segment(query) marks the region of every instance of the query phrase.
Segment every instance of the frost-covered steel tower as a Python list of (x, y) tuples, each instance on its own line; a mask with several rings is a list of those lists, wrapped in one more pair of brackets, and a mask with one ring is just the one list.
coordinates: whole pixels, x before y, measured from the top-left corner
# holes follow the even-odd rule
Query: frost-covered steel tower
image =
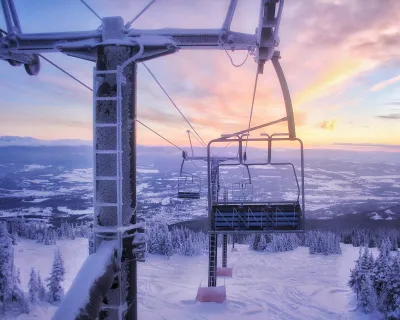
[(13, 0), (1, 0), (2, 6), (7, 27), (7, 34), (0, 34), (0, 59), (7, 61), (13, 66), (23, 65), (29, 75), (37, 75), (40, 70), (40, 54), (48, 52), (60, 52), (70, 56), (95, 62), (93, 97), (94, 191), (94, 225), (95, 251), (103, 241), (116, 241), (116, 255), (119, 268), (109, 292), (104, 300), (100, 317), (111, 319), (137, 319), (136, 263), (141, 253), (142, 241), (141, 233), (142, 225), (137, 223), (136, 210), (136, 87), (137, 63), (188, 49), (193, 50), (213, 49), (220, 50), (246, 50), (252, 52), (258, 65), (258, 70), (262, 74), (264, 63), (273, 57), (274, 47), (278, 45), (278, 29), (283, 6), (283, 0), (262, 0), (258, 27), (255, 34), (248, 34), (230, 31), (230, 26), (238, 0), (231, 0), (222, 28), (218, 29), (163, 29), (147, 30), (135, 29), (125, 26), (121, 17), (111, 17), (103, 18), (101, 28), (91, 31), (23, 34)]

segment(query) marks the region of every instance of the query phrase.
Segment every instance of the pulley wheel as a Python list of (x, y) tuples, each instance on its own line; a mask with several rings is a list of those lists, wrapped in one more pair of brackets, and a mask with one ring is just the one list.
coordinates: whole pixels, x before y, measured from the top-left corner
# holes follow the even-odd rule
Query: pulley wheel
[(37, 54), (33, 54), (32, 56), (33, 60), (31, 64), (24, 64), (25, 69), (28, 74), (32, 76), (34, 76), (38, 74), (40, 70), (40, 60), (38, 55)]

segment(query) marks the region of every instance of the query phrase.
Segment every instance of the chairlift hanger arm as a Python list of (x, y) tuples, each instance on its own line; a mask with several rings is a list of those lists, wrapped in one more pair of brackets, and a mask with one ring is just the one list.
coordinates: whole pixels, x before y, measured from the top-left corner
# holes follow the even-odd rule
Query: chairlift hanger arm
[[(239, 136), (265, 127), (272, 125), (282, 122), (287, 120), (287, 117), (285, 117), (280, 119), (273, 121), (260, 125), (247, 129), (237, 132), (230, 134), (226, 134), (221, 137), (210, 141), (209, 145), (215, 142), (230, 141), (240, 141), (236, 138)], [(244, 140), (245, 141), (246, 139), (244, 139), (240, 138), (240, 140)], [(247, 138), (247, 140), (248, 140), (251, 141), (252, 140)]]

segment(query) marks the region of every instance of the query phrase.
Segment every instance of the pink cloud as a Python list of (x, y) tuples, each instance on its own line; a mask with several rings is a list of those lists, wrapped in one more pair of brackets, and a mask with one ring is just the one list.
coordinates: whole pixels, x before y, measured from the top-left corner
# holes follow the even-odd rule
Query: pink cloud
[(372, 87), (371, 86), (370, 91), (376, 92), (377, 91), (381, 90), (386, 87), (390, 85), (400, 81), (400, 75), (393, 77), (389, 79), (382, 81), (376, 84)]

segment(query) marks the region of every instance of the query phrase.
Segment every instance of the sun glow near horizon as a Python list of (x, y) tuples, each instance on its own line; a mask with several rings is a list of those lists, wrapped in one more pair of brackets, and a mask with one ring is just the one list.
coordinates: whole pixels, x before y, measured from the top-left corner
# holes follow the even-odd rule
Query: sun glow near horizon
[[(390, 10), (384, 10), (377, 4), (366, 7), (362, 15), (353, 10), (363, 1), (332, 3), (328, 1), (312, 0), (312, 6), (303, 6), (289, 2), (285, 3), (280, 30), (281, 61), (291, 93), (295, 115), (297, 136), (309, 147), (342, 145), (350, 148), (362, 145), (400, 145), (400, 95), (398, 91), (400, 83), (400, 48), (393, 40), (400, 32), (400, 2), (389, 2)], [(242, 68), (234, 68), (223, 51), (183, 51), (173, 55), (150, 61), (148, 64), (177, 104), (206, 142), (221, 135), (247, 129), (256, 65), (250, 57)], [(92, 136), (92, 93), (44, 62), (39, 77), (29, 77), (21, 70), (2, 63), (0, 68), (9, 78), (3, 80), (0, 90), (3, 100), (1, 107), (3, 115), (0, 121), (0, 135), (30, 136), (43, 139), (79, 139), (90, 140)], [(139, 65), (138, 82), (138, 118), (178, 145), (187, 145), (187, 125), (144, 69)], [(228, 1), (216, 3), (210, 0), (197, 4), (195, 9), (179, 0), (172, 0), (168, 3), (157, 3), (136, 23), (135, 28), (181, 27), (192, 28), (218, 26), (223, 19)], [(46, 19), (46, 9), (76, 17), (57, 26), (64, 30), (79, 29), (84, 30), (96, 28), (99, 22), (77, 4), (70, 8), (66, 5), (43, 2), (33, 7), (32, 14), (19, 10), (26, 32), (41, 32), (54, 28)], [(251, 125), (259, 125), (285, 116), (282, 93), (271, 65), (268, 61), (264, 73), (260, 77)], [(238, 6), (233, 25), (238, 31), (250, 32), (250, 25), (257, 25), (258, 1), (249, 1)], [(92, 64), (78, 59), (69, 58), (59, 53), (50, 57), (86, 83), (91, 84)], [(146, 1), (140, 1), (134, 5), (118, 1), (112, 6), (102, 0), (91, 4), (105, 15), (124, 15), (125, 20)], [(164, 141), (138, 124), (138, 143), (149, 145), (165, 145)], [(273, 126), (264, 132), (287, 132), (286, 125)], [(232, 55), (235, 62), (242, 62), (246, 53), (235, 51)], [(194, 139), (194, 145), (200, 144)], [(397, 148), (387, 147), (391, 151)]]

